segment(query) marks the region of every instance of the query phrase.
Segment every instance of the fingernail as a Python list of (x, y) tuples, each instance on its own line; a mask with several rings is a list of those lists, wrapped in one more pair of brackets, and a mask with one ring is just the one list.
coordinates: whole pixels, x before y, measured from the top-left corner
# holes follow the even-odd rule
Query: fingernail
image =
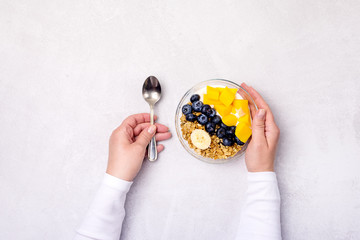
[(259, 109), (256, 115), (257, 118), (261, 120), (264, 120), (266, 111), (264, 110), (266, 109)]
[(148, 129), (148, 131), (151, 135), (152, 134), (155, 132), (156, 128), (156, 126), (155, 125), (151, 125)]

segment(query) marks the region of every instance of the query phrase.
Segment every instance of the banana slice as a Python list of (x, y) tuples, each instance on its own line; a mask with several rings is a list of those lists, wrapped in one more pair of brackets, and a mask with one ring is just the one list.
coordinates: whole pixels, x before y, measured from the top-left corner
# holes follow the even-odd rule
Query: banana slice
[(191, 134), (191, 140), (195, 147), (196, 147), (203, 150), (208, 148), (209, 147), (211, 143), (211, 139), (209, 134), (205, 131), (200, 129), (195, 129)]

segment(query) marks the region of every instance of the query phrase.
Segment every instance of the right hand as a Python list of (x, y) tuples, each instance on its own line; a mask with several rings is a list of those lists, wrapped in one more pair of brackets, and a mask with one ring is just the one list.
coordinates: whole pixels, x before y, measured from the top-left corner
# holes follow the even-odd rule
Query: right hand
[(254, 108), (250, 108), (253, 121), (252, 124), (252, 138), (246, 150), (245, 160), (247, 168), (249, 172), (255, 172), (274, 171), (274, 162), (280, 131), (274, 120), (274, 117), (268, 105), (257, 91), (251, 87), (247, 86), (244, 82), (241, 85), (251, 96), (255, 102), (258, 107), (258, 111)]
[[(146, 113), (132, 115), (125, 119), (119, 127), (114, 130), (110, 138), (109, 147), (109, 155), (107, 173), (115, 177), (128, 181), (133, 181), (142, 166), (143, 160), (146, 154), (146, 149), (151, 139), (155, 135), (156, 141), (161, 141), (169, 139), (171, 135), (169, 128), (164, 125), (157, 123), (154, 125), (150, 125), (150, 114)], [(161, 144), (157, 144), (157, 151), (161, 152), (165, 147)], [(154, 116), (155, 120), (156, 116)]]

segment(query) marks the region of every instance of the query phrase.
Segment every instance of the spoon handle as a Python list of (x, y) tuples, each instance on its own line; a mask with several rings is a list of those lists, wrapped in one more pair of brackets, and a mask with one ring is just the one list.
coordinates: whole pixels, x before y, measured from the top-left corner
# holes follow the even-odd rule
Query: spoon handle
[[(151, 140), (148, 147), (148, 158), (150, 161), (154, 161), (157, 160), (157, 153), (156, 144), (155, 135)], [(153, 105), (150, 105), (150, 122), (152, 126), (154, 123), (154, 109)]]

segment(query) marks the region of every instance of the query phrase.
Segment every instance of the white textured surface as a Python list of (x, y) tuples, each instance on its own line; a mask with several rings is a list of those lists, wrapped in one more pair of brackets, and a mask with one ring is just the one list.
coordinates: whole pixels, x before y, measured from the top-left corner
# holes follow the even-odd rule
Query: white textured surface
[[(0, 8), (0, 239), (70, 239), (85, 213), (102, 177), (107, 162), (107, 144), (110, 133), (127, 115), (149, 109), (140, 94), (143, 81), (148, 75), (155, 75), (161, 80), (164, 95), (157, 109), (160, 121), (169, 125), (174, 134), (174, 110), (183, 93), (198, 81), (219, 77), (239, 82), (245, 81), (260, 91), (271, 106), (282, 131), (277, 160), (277, 169), (282, 199), (282, 228), (284, 239), (360, 239), (360, 179), (359, 175), (360, 165), (360, 4), (358, 0), (340, 1), (329, 0), (309, 1), (238, 1), (234, 0), (214, 1), (34, 1), (11, 1), (1, 0)], [(126, 207), (127, 212), (122, 239), (233, 239), (245, 187), (243, 159), (223, 165), (211, 165), (197, 161), (187, 154), (175, 137), (166, 143), (166, 150), (155, 164), (146, 162), (129, 195)]]

